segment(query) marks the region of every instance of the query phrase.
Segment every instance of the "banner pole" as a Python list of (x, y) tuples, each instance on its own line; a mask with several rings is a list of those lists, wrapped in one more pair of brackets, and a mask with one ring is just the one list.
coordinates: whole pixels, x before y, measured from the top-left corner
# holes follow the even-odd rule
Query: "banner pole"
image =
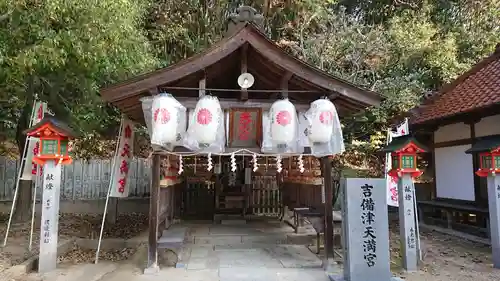
[[(22, 175), (24, 167), (24, 165), (27, 165), (26, 161), (27, 150), (29, 142), (31, 138), (27, 137), (25, 141), (24, 147), (16, 181), (14, 195), (10, 213), (7, 227), (4, 239), (3, 246), (4, 247), (6, 246), (11, 225), (14, 211), (15, 211), (15, 206), (17, 201), (20, 182), (20, 179)], [(35, 100), (32, 107), (31, 117), (29, 125), (32, 126), (34, 116), (35, 112), (35, 109), (37, 101)]]
[[(31, 225), (29, 241), (29, 246), (28, 248), (31, 253), (32, 247), (34, 229), (34, 224), (36, 208), (36, 202), (37, 188), (40, 182), (40, 171), (41, 173), (40, 165), (37, 165), (35, 181), (35, 184), (33, 194), (32, 214), (31, 219)], [(41, 182), (43, 183), (43, 178)]]
[(122, 115), (121, 121), (120, 128), (117, 140), (111, 171), (110, 184), (109, 182), (108, 190), (106, 198), (104, 211), (103, 216), (97, 248), (95, 258), (95, 265), (96, 263), (97, 265), (99, 256), (100, 248), (102, 240), (103, 232), (109, 201), (110, 194), (111, 192), (111, 188), (115, 179), (114, 174), (115, 167), (116, 165), (116, 155), (117, 157), (119, 151), (120, 141), (124, 124), (124, 119)]

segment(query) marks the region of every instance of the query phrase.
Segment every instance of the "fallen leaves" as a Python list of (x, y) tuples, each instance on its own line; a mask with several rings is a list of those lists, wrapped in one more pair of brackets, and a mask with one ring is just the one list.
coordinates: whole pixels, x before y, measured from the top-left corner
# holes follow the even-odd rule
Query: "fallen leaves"
[[(58, 257), (58, 263), (68, 263), (75, 264), (86, 263), (90, 263), (95, 261), (95, 256), (96, 250), (92, 249), (85, 249), (75, 245), (71, 250), (64, 255)], [(116, 262), (126, 260), (133, 255), (136, 251), (136, 249), (130, 248), (123, 248), (116, 250), (100, 250), (99, 255), (99, 260), (111, 261)]]

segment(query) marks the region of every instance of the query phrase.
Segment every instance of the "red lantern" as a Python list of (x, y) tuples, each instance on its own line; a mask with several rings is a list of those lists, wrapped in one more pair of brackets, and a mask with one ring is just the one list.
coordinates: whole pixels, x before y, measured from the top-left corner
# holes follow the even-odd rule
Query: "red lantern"
[(404, 174), (410, 174), (413, 178), (422, 175), (424, 171), (420, 171), (417, 167), (417, 155), (428, 151), (429, 150), (417, 142), (413, 137), (409, 136), (401, 136), (403, 137), (394, 138), (391, 143), (386, 146), (382, 151), (391, 153), (392, 164), (392, 168), (388, 174), (392, 177), (400, 177)]
[(24, 132), (29, 136), (39, 138), (40, 145), (37, 154), (34, 155), (33, 160), (36, 164), (43, 165), (48, 161), (53, 160), (61, 164), (70, 164), (72, 160), (68, 153), (69, 151), (69, 140), (75, 136), (74, 132), (66, 125), (51, 117), (42, 119), (42, 120), (34, 126)]

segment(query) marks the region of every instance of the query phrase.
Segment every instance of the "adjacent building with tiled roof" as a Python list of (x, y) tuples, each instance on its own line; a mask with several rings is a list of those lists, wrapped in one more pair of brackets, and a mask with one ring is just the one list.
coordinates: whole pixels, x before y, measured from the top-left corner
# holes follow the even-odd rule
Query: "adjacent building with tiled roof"
[(413, 110), (412, 118), (410, 120), (411, 124), (422, 124), (434, 121), (438, 122), (445, 118), (450, 119), (453, 117), (484, 110), (489, 110), (493, 107), (500, 105), (500, 43), (493, 54), (478, 63), (451, 83), (445, 86), (420, 106)]
[(433, 194), (434, 200), (429, 202), (421, 202), (419, 206), (446, 209), (448, 214), (450, 210), (463, 216), (448, 217), (448, 227), (460, 225), (461, 230), (469, 229), (473, 226), (477, 234), (488, 236), (488, 226), (486, 222), (488, 215), (488, 199), (487, 180), (474, 174), (480, 166), (479, 157), (473, 148), (482, 143), (487, 139), (500, 139), (500, 43), (494, 53), (479, 62), (452, 82), (433, 94), (426, 94), (426, 99), (423, 104), (410, 111), (410, 131), (417, 135), (430, 136), (430, 143), (432, 158), (430, 166), (434, 173)]

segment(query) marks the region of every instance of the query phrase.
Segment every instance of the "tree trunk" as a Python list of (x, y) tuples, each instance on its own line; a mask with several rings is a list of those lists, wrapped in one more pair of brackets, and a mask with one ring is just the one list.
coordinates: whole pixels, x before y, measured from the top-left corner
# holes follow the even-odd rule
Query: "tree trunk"
[[(32, 181), (27, 181), (21, 180), (19, 185), (19, 189), (17, 199), (15, 203), (14, 215), (13, 217), (15, 221), (25, 221), (30, 220), (31, 207), (32, 201)], [(20, 117), (16, 132), (16, 139), (18, 147), (20, 154), (19, 154), (21, 158), (24, 154), (24, 150), (26, 139), (27, 139), (24, 131), (28, 128), (32, 110), (34, 100), (32, 87), (34, 83), (30, 83), (31, 87), (28, 88), (26, 102)], [(25, 165), (31, 165), (31, 163), (25, 163)]]

